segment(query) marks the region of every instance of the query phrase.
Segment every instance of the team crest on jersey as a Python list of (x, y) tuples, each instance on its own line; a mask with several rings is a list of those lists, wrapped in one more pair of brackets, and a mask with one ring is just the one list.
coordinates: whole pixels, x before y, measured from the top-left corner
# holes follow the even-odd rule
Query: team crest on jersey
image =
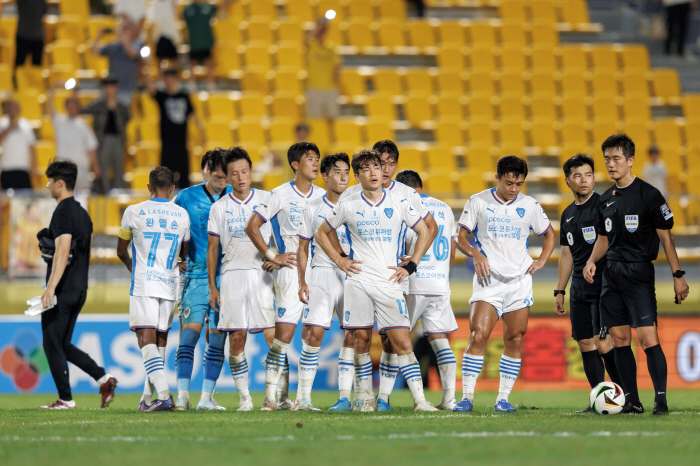
[(345, 322), (349, 322), (350, 315), (350, 311), (345, 311), (344, 316), (345, 318)]
[(605, 226), (606, 232), (610, 232), (612, 229), (612, 221), (610, 218), (606, 218), (605, 221)]
[(305, 320), (308, 316), (309, 312), (309, 308), (305, 306), (303, 316)]
[(278, 315), (280, 318), (285, 314), (286, 310), (286, 308), (281, 307), (279, 308), (278, 309)]
[(590, 244), (594, 243), (596, 239), (596, 232), (594, 226), (589, 226), (591, 227), (583, 227), (582, 230), (583, 236), (586, 242)]
[(638, 215), (625, 215), (625, 225), (627, 229), (629, 232), (633, 232), (637, 230), (639, 222), (638, 221)]
[(523, 208), (516, 208), (516, 213), (521, 217), (519, 218), (523, 218), (525, 214), (525, 209)]
[(189, 317), (190, 313), (190, 308), (185, 308), (183, 311), (183, 315), (186, 320)]
[(566, 234), (567, 240), (570, 246), (573, 246), (574, 242), (574, 240), (573, 236), (571, 232), (570, 232)]
[(412, 216), (416, 216), (418, 215), (416, 209), (415, 211), (414, 207), (409, 204), (407, 208), (407, 210), (408, 214)]
[(390, 219), (393, 215), (393, 208), (385, 208), (384, 211), (385, 215)]

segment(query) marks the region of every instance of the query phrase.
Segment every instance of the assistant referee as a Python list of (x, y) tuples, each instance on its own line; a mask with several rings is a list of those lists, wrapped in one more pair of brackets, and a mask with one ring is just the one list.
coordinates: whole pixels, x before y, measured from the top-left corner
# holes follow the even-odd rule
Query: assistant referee
[(655, 291), (655, 271), (652, 263), (657, 257), (661, 241), (674, 277), (675, 300), (679, 305), (688, 295), (688, 285), (684, 279), (670, 230), (673, 226), (673, 214), (659, 190), (633, 175), (631, 170), (634, 162), (635, 145), (627, 135), (611, 135), (602, 145), (606, 168), (615, 185), (602, 194), (598, 218), (598, 239), (584, 269), (584, 279), (593, 284), (597, 262), (607, 253), (607, 267), (603, 275), (600, 305), (602, 325), (607, 327), (613, 338), (616, 364), (626, 398), (623, 413), (642, 414), (644, 410), (638, 394), (636, 376), (636, 362), (631, 347), (631, 327), (636, 329), (640, 344), (646, 353), (648, 369), (655, 389), (655, 402), (652, 415), (668, 415), (666, 394), (667, 378), (667, 363), (659, 342), (657, 327), (657, 305)]

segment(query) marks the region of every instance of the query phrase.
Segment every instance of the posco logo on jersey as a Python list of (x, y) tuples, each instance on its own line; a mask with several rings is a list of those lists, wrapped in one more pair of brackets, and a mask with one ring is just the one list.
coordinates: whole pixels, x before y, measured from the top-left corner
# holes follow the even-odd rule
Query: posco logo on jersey
[(379, 225), (379, 221), (359, 221), (357, 224), (358, 227), (361, 226), (375, 225), (377, 226)]
[(510, 218), (500, 217), (489, 217), (488, 220), (488, 222), (497, 222), (508, 223), (510, 222)]

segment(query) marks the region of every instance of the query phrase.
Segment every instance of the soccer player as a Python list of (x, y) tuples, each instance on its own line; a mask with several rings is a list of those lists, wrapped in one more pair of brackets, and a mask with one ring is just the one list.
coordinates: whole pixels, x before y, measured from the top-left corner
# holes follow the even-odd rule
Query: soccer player
[[(606, 263), (605, 256), (598, 261), (593, 285), (588, 283), (583, 279), (583, 269), (597, 239), (597, 217), (600, 204), (600, 195), (593, 191), (595, 182), (593, 158), (583, 154), (578, 154), (564, 162), (563, 168), (567, 185), (572, 190), (575, 200), (562, 213), (560, 225), (560, 239), (561, 253), (558, 265), (558, 284), (554, 294), (554, 311), (559, 315), (567, 315), (564, 305), (565, 290), (573, 269), (573, 275), (570, 293), (570, 315), (573, 339), (577, 341), (582, 356), (584, 371), (589, 383), (592, 388), (603, 382), (606, 368), (613, 382), (620, 384), (615, 365), (612, 338), (607, 338), (606, 331), (600, 324), (600, 311), (599, 306), (602, 278)], [(579, 413), (594, 411), (590, 406)]]
[(603, 274), (600, 307), (602, 325), (606, 326), (613, 338), (615, 361), (626, 399), (622, 413), (642, 414), (644, 410), (638, 394), (636, 379), (637, 371), (635, 358), (631, 346), (631, 328), (635, 328), (641, 346), (646, 353), (648, 369), (655, 389), (654, 415), (668, 415), (666, 394), (667, 378), (667, 362), (659, 341), (657, 327), (657, 307), (655, 289), (655, 270), (652, 261), (657, 258), (660, 242), (663, 247), (674, 278), (675, 303), (679, 304), (688, 297), (689, 288), (684, 278), (670, 230), (673, 226), (673, 214), (660, 191), (632, 174), (636, 146), (629, 137), (623, 134), (611, 136), (601, 145), (609, 177), (616, 183), (601, 196), (597, 223), (599, 237), (583, 270), (583, 277), (590, 283), (594, 283), (597, 272), (597, 263), (607, 253), (607, 265)]
[[(297, 253), (299, 285), (299, 299), (307, 306), (303, 312), (304, 338), (299, 370), (298, 404), (293, 409), (320, 411), (312, 406), (310, 395), (318, 364), (318, 355), (325, 330), (330, 328), (334, 309), (342, 323), (343, 307), (343, 294), (345, 275), (330, 259), (319, 246), (314, 234), (319, 225), (338, 203), (340, 196), (347, 187), (349, 180), (350, 160), (346, 153), (325, 156), (321, 163), (321, 174), (326, 184), (326, 195), (308, 203), (297, 235), (299, 239), (299, 248)], [(350, 411), (352, 406), (349, 400), (354, 378), (354, 351), (351, 338), (346, 337), (341, 353), (338, 365), (340, 397), (330, 412)], [(337, 236), (344, 254), (350, 256), (350, 240), (346, 229), (341, 229)], [(311, 250), (310, 270), (307, 271), (307, 260)]]
[(224, 409), (212, 400), (212, 395), (223, 364), (226, 334), (216, 330), (219, 315), (209, 306), (209, 292), (207, 271), (208, 225), (209, 213), (213, 204), (231, 191), (231, 187), (227, 185), (225, 157), (229, 151), (217, 148), (208, 152), (207, 166), (210, 179), (204, 183), (184, 189), (175, 198), (174, 203), (186, 209), (190, 218), (192, 243), (189, 248), (184, 288), (181, 304), (181, 316), (183, 329), (177, 354), (177, 373), (178, 395), (175, 410), (188, 410), (190, 406), (190, 381), (192, 373), (195, 349), (207, 316), (210, 323), (209, 345), (204, 357), (204, 379), (201, 397), (196, 409)]
[[(424, 206), (421, 198), (415, 189), (393, 180), (399, 158), (399, 151), (395, 143), (390, 140), (382, 140), (375, 143), (372, 149), (376, 151), (381, 155), (382, 167), (382, 187), (388, 191), (396, 191), (404, 195), (418, 211), (429, 230), (429, 239), (431, 243), (438, 233), (438, 226), (428, 210)], [(381, 331), (382, 351), (380, 362), (380, 382), (377, 400), (379, 411), (390, 411), (389, 397), (393, 389), (399, 368), (396, 351), (392, 348), (391, 342)], [(341, 202), (347, 197), (362, 191), (361, 185), (356, 185), (347, 189), (341, 197)], [(402, 284), (403, 294), (409, 294), (409, 282), (407, 278)], [(405, 251), (402, 249), (399, 255), (403, 255)], [(408, 227), (404, 227), (404, 235)]]
[[(116, 253), (131, 273), (130, 306), (130, 329), (135, 331), (142, 354), (147, 376), (157, 392), (157, 398), (150, 406), (142, 399), (140, 411), (172, 411), (175, 407), (168, 385), (164, 369), (164, 361), (168, 330), (171, 325), (177, 298), (178, 256), (183, 259), (187, 254), (190, 237), (190, 219), (185, 209), (168, 201), (174, 189), (174, 176), (172, 171), (165, 167), (159, 167), (150, 172), (148, 188), (151, 199), (128, 207), (123, 216)], [(129, 241), (133, 243), (131, 257), (128, 250)]]
[[(316, 231), (314, 236), (321, 248), (342, 271), (348, 274), (344, 287), (343, 327), (353, 331), (355, 372), (361, 391), (356, 409), (365, 412), (378, 410), (372, 387), (372, 364), (369, 352), (375, 317), (380, 331), (384, 331), (398, 355), (398, 362), (413, 396), (415, 411), (437, 411), (425, 398), (419, 364), (414, 354), (409, 335), (410, 321), (400, 282), (413, 273), (430, 244), (428, 228), (416, 209), (406, 197), (395, 191), (382, 188), (382, 167), (380, 154), (373, 150), (365, 150), (353, 155), (352, 169), (363, 190), (346, 198), (333, 209)], [(328, 236), (331, 231), (337, 231), (345, 225), (350, 234), (354, 260), (339, 254)], [(412, 259), (406, 265), (399, 265), (405, 224), (418, 234)]]
[[(213, 205), (210, 212), (208, 224), (209, 239), (207, 257), (207, 266), (209, 281), (209, 303), (218, 313), (218, 332), (229, 333), (229, 363), (232, 375), (240, 396), (240, 406), (238, 411), (253, 411), (253, 402), (248, 389), (248, 364), (244, 350), (248, 332), (253, 333), (263, 332), (269, 346), (274, 336), (274, 300), (273, 281), (269, 263), (255, 247), (243, 230), (255, 208), (262, 204), (269, 204), (270, 192), (251, 188), (252, 162), (247, 152), (241, 146), (229, 149), (224, 164), (232, 191)], [(270, 226), (267, 222), (260, 230), (264, 240), (270, 242)], [(219, 268), (220, 254), (223, 249), (223, 265)]]
[[(522, 338), (526, 331), (530, 307), (533, 303), (532, 275), (545, 265), (556, 244), (556, 236), (544, 211), (534, 198), (520, 193), (528, 172), (527, 161), (512, 154), (498, 160), (496, 178), (497, 186), (474, 195), (467, 201), (458, 224), (461, 228), (456, 244), (461, 251), (473, 259), (475, 269), (470, 319), (470, 339), (463, 357), (463, 398), (452, 411), (467, 412), (472, 410), (476, 380), (482, 368), (486, 343), (497, 321), (503, 319), (504, 352), (500, 361), (500, 379), (499, 392), (494, 410), (498, 412), (512, 412), (516, 410), (508, 400), (520, 368)], [(532, 261), (527, 251), (530, 229), (540, 236), (545, 235), (544, 247), (537, 261)], [(473, 233), (477, 248), (472, 247), (467, 241), (467, 233)]]
[[(275, 280), (275, 336), (266, 360), (266, 388), (262, 411), (281, 410), (289, 410), (295, 405), (288, 397), (289, 365), (286, 354), (305, 305), (299, 300), (299, 288), (296, 255), (299, 245), (297, 234), (307, 203), (325, 195), (325, 190), (312, 184), (318, 175), (320, 152), (316, 144), (308, 142), (300, 142), (292, 145), (287, 154), (288, 162), (295, 173), (295, 179), (272, 190), (269, 203), (258, 205), (245, 228), (245, 232), (259, 251), (270, 261), (280, 267)], [(271, 222), (278, 253), (271, 249), (261, 232), (262, 225)], [(279, 394), (275, 403), (275, 393)]]
[[(416, 272), (409, 277), (409, 294), (405, 296), (412, 330), (420, 319), (423, 331), (435, 353), (443, 390), (443, 398), (437, 408), (451, 411), (455, 405), (456, 360), (446, 335), (459, 329), (450, 302), (451, 289), (449, 283), (450, 270), (455, 254), (454, 239), (456, 235), (456, 224), (452, 210), (447, 204), (424, 193), (420, 175), (412, 170), (403, 170), (396, 177), (397, 181), (416, 190), (420, 195), (426, 208), (438, 225), (438, 233), (429, 250), (430, 254), (425, 254), (418, 266)], [(416, 235), (409, 231), (406, 235), (406, 260), (412, 255), (415, 245)]]

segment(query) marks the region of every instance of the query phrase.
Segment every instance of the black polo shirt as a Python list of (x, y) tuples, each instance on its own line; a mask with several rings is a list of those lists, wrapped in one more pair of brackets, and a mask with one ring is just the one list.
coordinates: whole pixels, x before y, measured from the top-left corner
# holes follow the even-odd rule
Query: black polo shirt
[(641, 179), (635, 178), (629, 185), (623, 188), (614, 186), (609, 189), (601, 196), (598, 220), (598, 234), (608, 237), (609, 245), (607, 255), (608, 261), (635, 262), (651, 262), (657, 258), (660, 242), (655, 229), (670, 230), (673, 226), (673, 214), (659, 190)]
[[(598, 237), (598, 214), (601, 202), (601, 196), (595, 192), (583, 203), (577, 205), (575, 201), (563, 211), (560, 226), (560, 246), (569, 246), (573, 260), (573, 277), (578, 278), (583, 278), (583, 270), (592, 252), (595, 243)], [(606, 265), (606, 257), (603, 257), (596, 265), (596, 280), (601, 277)]]
[[(66, 268), (62, 277), (56, 289), (57, 294), (63, 291), (83, 291), (88, 289), (88, 272), (90, 256), (91, 239), (93, 231), (93, 225), (88, 213), (74, 198), (70, 197), (65, 199), (58, 204), (52, 216), (48, 230), (50, 238), (55, 239), (64, 234), (71, 234), (72, 242), (77, 239), (76, 244), (72, 251), (73, 255), (71, 262)], [(52, 263), (48, 263), (46, 281), (51, 276)]]

